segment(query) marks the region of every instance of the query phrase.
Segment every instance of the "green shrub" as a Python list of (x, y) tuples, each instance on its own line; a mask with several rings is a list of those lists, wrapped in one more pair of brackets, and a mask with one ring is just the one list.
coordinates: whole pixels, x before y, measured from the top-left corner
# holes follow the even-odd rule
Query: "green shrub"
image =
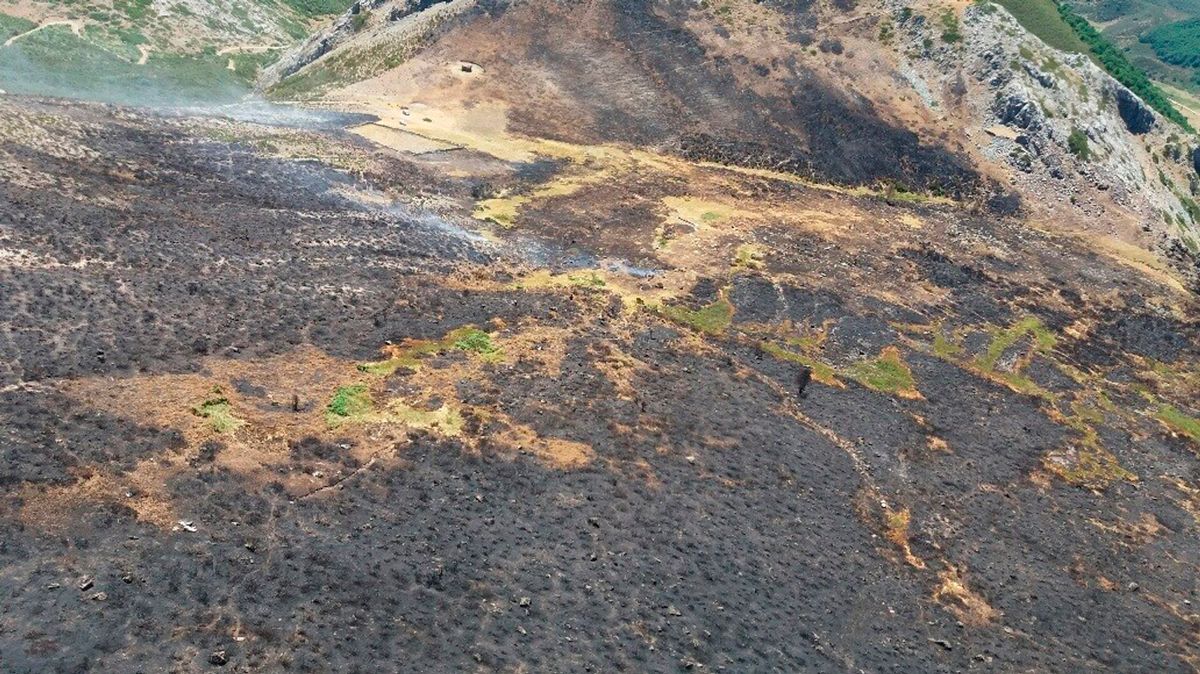
[(1091, 159), (1091, 153), (1088, 141), (1087, 135), (1078, 129), (1073, 129), (1069, 135), (1067, 141), (1070, 152), (1078, 158), (1085, 161)]
[(956, 14), (951, 10), (946, 10), (940, 17), (943, 28), (941, 36), (942, 40), (947, 43), (955, 43), (961, 41), (962, 37), (959, 22)]
[(345, 417), (360, 416), (370, 410), (372, 405), (370, 395), (366, 386), (362, 384), (339, 387), (327, 406), (327, 416)]
[(878, 38), (880, 42), (886, 46), (891, 44), (894, 38), (894, 28), (892, 22), (885, 18), (880, 24)]
[(454, 342), (453, 346), (460, 350), (482, 354), (492, 354), (497, 352), (498, 348), (492, 344), (490, 337), (487, 333), (477, 329), (472, 329)]

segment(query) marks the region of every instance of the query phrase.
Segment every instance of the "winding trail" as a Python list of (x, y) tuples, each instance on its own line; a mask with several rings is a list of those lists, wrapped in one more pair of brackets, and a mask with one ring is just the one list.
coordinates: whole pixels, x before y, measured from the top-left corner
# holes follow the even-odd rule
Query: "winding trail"
[(76, 37), (82, 37), (82, 32), (84, 25), (81, 20), (55, 20), (43, 23), (23, 33), (11, 37), (6, 40), (2, 46), (6, 47), (10, 46), (18, 40), (48, 27), (59, 25), (65, 25), (70, 26)]
[(230, 46), (219, 49), (216, 53), (218, 56), (222, 56), (237, 53), (254, 53), (252, 54), (263, 53), (275, 49), (282, 49), (281, 45), (267, 44), (244, 44)]

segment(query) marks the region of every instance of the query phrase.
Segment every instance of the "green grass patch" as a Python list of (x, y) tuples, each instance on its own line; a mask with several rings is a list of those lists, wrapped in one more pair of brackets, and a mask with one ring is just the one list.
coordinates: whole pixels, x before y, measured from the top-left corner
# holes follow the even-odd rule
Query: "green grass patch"
[(464, 351), (471, 352), (483, 355), (496, 353), (499, 350), (492, 342), (489, 334), (480, 330), (473, 328), (469, 328), (464, 334), (453, 343), (454, 348)]
[(1052, 451), (1044, 457), (1043, 464), (1048, 470), (1070, 484), (1096, 491), (1100, 491), (1119, 481), (1138, 482), (1138, 476), (1121, 465), (1116, 457), (1104, 448), (1096, 432), (1089, 427), (1085, 429), (1083, 435), (1075, 445), (1067, 449)]
[(1191, 417), (1172, 405), (1163, 405), (1155, 417), (1175, 431), (1187, 436), (1195, 443), (1200, 444), (1200, 419)]
[(889, 345), (877, 358), (857, 363), (848, 368), (845, 374), (865, 386), (874, 390), (904, 397), (919, 397), (911, 370), (904, 361), (898, 349)]
[(331, 427), (336, 426), (350, 419), (363, 417), (371, 411), (373, 404), (367, 386), (362, 384), (339, 387), (326, 407), (326, 420)]
[(307, 17), (318, 17), (341, 13), (347, 10), (351, 4), (351, 0), (283, 0), (283, 3), (290, 7), (300, 14)]
[(132, 21), (137, 21), (146, 18), (153, 4), (152, 0), (115, 0), (112, 5), (115, 10), (124, 14)]
[(961, 356), (963, 352), (963, 347), (940, 330), (934, 333), (933, 350), (934, 354), (939, 357), (948, 360), (953, 360)]
[(763, 265), (762, 260), (763, 256), (761, 248), (754, 244), (747, 243), (739, 246), (736, 250), (735, 258), (731, 266), (736, 270), (750, 270), (761, 269)]
[(1030, 316), (1022, 319), (1012, 326), (1004, 330), (995, 333), (985, 353), (976, 358), (976, 365), (984, 371), (991, 372), (995, 369), (997, 363), (1004, 353), (1027, 335), (1032, 335), (1034, 349), (1039, 352), (1045, 352), (1053, 349), (1057, 341), (1056, 336), (1036, 317)]
[(457, 409), (445, 405), (435, 410), (430, 411), (418, 409), (401, 402), (397, 402), (388, 406), (386, 410), (369, 418), (373, 421), (398, 423), (414, 428), (432, 429), (443, 435), (452, 437), (460, 435), (464, 424), (461, 414)]
[(148, 40), (144, 34), (137, 30), (133, 29), (125, 29), (119, 28), (114, 30), (115, 34), (123, 43), (132, 47), (147, 44)]
[(709, 335), (721, 335), (731, 324), (734, 311), (734, 306), (723, 295), (714, 302), (698, 310), (691, 310), (681, 306), (662, 306), (659, 310), (662, 315), (672, 321)]
[(262, 68), (274, 62), (278, 57), (279, 51), (267, 51), (260, 53), (246, 53), (234, 54), (229, 57), (234, 66), (233, 74), (239, 81), (253, 82), (258, 76)]
[(1053, 0), (997, 0), (1021, 25), (1048, 45), (1062, 51), (1089, 54), (1088, 45), (1083, 42), (1068, 23), (1062, 18)]
[(416, 370), (424, 358), (453, 348), (475, 354), (487, 360), (499, 359), (500, 349), (494, 345), (489, 334), (472, 326), (464, 326), (451, 331), (439, 340), (410, 340), (398, 346), (390, 347), (391, 357), (380, 361), (358, 364), (359, 371), (381, 376), (389, 376), (401, 368)]
[(1010, 388), (1019, 393), (1044, 399), (1048, 402), (1054, 402), (1055, 398), (1053, 394), (1042, 387), (1024, 374), (1017, 372), (992, 372), (990, 376), (997, 378), (1003, 382)]
[(759, 346), (767, 353), (777, 359), (798, 364), (810, 369), (814, 380), (820, 383), (831, 386), (842, 386), (833, 367), (810, 356), (791, 350), (772, 342), (764, 342)]
[(346, 423), (402, 424), (409, 427), (431, 429), (447, 436), (456, 436), (460, 434), (464, 423), (460, 412), (455, 408), (444, 405), (433, 411), (417, 409), (401, 401), (394, 401), (380, 408), (376, 407), (367, 386), (362, 383), (338, 388), (326, 408), (326, 422), (329, 427), (334, 428)]
[(188, 55), (152, 53), (145, 65), (138, 65), (135, 33), (118, 34), (102, 29), (88, 29), (82, 37), (74, 35), (70, 27), (55, 25), (38, 31), (0, 50), (0, 87), (12, 93), (80, 98), (123, 104), (174, 104), (203, 101), (212, 102), (237, 100), (250, 90), (250, 74), (243, 70), (242, 77), (226, 68), (227, 58), (209, 54)]
[(213, 430), (219, 433), (231, 432), (244, 425), (244, 421), (234, 415), (232, 405), (227, 398), (223, 396), (220, 387), (213, 389), (212, 396), (192, 408), (193, 413), (208, 420)]
[(567, 278), (570, 284), (576, 287), (597, 289), (606, 287), (606, 282), (594, 272), (590, 272), (588, 276), (576, 275), (568, 275)]
[(315, 97), (325, 88), (335, 85), (346, 85), (364, 80), (402, 65), (420, 46), (411, 41), (399, 41), (389, 42), (385, 41), (363, 48), (341, 50), (317, 61), (273, 86), (267, 91), (271, 97), (280, 100), (302, 100)]

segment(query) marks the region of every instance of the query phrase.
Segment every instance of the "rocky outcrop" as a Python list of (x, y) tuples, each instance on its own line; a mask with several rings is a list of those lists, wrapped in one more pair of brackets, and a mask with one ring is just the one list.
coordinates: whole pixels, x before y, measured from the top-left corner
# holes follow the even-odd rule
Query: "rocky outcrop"
[(469, 0), (356, 0), (345, 13), (324, 29), (313, 34), (305, 43), (286, 54), (277, 62), (264, 71), (257, 84), (259, 91), (264, 90), (301, 70), (355, 37), (363, 22), (358, 16), (365, 12), (374, 12), (386, 6), (388, 23), (395, 23), (439, 5), (460, 4)]
[(1037, 131), (1042, 129), (1044, 116), (1038, 108), (1037, 104), (1023, 96), (1015, 94), (998, 96), (994, 109), (997, 119), (1003, 124), (1012, 127), (1030, 131)]
[(1131, 133), (1140, 135), (1149, 132), (1155, 125), (1155, 113), (1132, 92), (1123, 86), (1117, 86), (1116, 93), (1117, 109), (1126, 127)]
[[(1195, 173), (1200, 173), (1200, 147), (1191, 153), (1177, 140), (1181, 132), (1084, 54), (1065, 53), (1048, 46), (1026, 30), (998, 4), (974, 4), (963, 12), (963, 52), (947, 50), (923, 76), (936, 83), (937, 71), (959, 68), (979, 85), (967, 94), (980, 129), (978, 147), (985, 157), (1007, 165), (1015, 172), (1014, 181), (1033, 203), (1070, 204), (1091, 221), (1104, 222), (1109, 202), (1134, 213), (1145, 231), (1158, 231), (1167, 243), (1172, 237), (1189, 236), (1196, 226), (1184, 201), (1194, 197)], [(925, 36), (915, 33), (911, 53)]]

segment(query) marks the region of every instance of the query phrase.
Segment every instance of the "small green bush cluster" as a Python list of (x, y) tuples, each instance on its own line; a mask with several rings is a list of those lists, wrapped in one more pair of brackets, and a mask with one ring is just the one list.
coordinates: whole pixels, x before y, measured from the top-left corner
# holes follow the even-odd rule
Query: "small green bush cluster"
[(951, 10), (945, 10), (940, 17), (943, 29), (941, 37), (944, 42), (952, 44), (961, 41), (962, 36), (958, 19), (956, 14)]
[(352, 4), (347, 0), (284, 0), (284, 3), (303, 15), (310, 17), (324, 16), (334, 14), (338, 14), (346, 10)]
[(1092, 156), (1088, 141), (1087, 135), (1078, 128), (1074, 128), (1069, 135), (1067, 141), (1070, 152), (1078, 158), (1085, 161), (1089, 160)]
[(480, 354), (490, 354), (495, 353), (499, 350), (492, 342), (488, 333), (476, 329), (472, 329), (452, 344), (455, 348), (464, 351), (474, 352)]

